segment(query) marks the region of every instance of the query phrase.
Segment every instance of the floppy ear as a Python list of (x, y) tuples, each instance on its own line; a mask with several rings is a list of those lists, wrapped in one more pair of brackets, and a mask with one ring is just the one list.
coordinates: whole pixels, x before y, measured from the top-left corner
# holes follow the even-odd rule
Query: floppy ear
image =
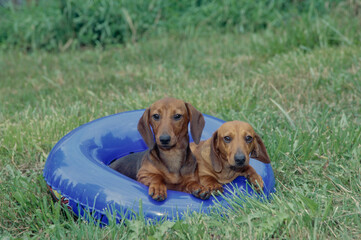
[(252, 158), (256, 159), (264, 163), (270, 163), (270, 159), (264, 144), (261, 138), (257, 133), (254, 140), (255, 147), (251, 153), (251, 158)]
[(205, 121), (203, 115), (190, 104), (189, 103), (185, 103), (185, 105), (187, 109), (190, 116), (190, 128), (191, 134), (193, 139), (196, 144), (199, 144), (202, 132), (205, 125)]
[(223, 168), (222, 164), (221, 160), (222, 161), (218, 153), (217, 147), (218, 135), (218, 131), (215, 131), (212, 136), (211, 140), (210, 153), (210, 157), (214, 171), (218, 173), (221, 172), (222, 168)]
[(138, 130), (140, 133), (147, 146), (151, 149), (154, 147), (155, 143), (153, 134), (150, 127), (149, 118), (150, 110), (151, 109), (147, 108), (140, 119), (138, 123)]

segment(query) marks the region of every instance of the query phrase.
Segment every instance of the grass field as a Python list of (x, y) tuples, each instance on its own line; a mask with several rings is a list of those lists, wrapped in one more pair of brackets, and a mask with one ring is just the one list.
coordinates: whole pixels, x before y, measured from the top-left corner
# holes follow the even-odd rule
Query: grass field
[[(60, 53), (37, 51), (26, 53), (15, 49), (0, 51), (0, 239), (14, 238), (95, 239), (241, 239), (275, 238), (280, 239), (361, 239), (361, 49), (358, 44), (346, 40), (337, 45), (325, 45), (308, 48), (300, 46), (281, 48), (288, 34), (270, 30), (257, 33), (222, 33), (212, 32), (187, 35), (166, 34), (133, 44), (111, 46), (106, 48), (91, 48)], [(202, 112), (227, 120), (241, 120), (250, 122), (262, 137), (270, 155), (275, 174), (277, 191), (272, 202), (262, 203), (251, 200), (242, 208), (226, 212), (228, 216), (193, 214), (182, 221), (147, 224), (141, 217), (121, 225), (112, 224), (104, 229), (73, 218), (62, 213), (60, 204), (53, 204), (42, 176), (42, 171), (49, 151), (60, 138), (73, 129), (89, 121), (114, 113), (147, 107), (152, 102), (165, 96), (171, 96), (188, 101)]]

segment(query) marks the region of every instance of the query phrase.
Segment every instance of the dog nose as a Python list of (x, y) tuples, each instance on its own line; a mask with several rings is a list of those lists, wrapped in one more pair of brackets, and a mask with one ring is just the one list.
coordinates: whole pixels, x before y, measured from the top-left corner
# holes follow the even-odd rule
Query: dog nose
[(244, 165), (244, 164), (246, 160), (246, 156), (242, 153), (237, 153), (234, 157), (235, 162), (237, 166), (241, 166)]
[(159, 138), (160, 142), (163, 144), (168, 144), (170, 142), (171, 138), (169, 135), (161, 135)]

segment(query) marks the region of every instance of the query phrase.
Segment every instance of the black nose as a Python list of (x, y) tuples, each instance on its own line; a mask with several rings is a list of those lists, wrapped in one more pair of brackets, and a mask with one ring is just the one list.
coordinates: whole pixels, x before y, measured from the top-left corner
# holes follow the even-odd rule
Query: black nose
[(160, 142), (163, 144), (168, 144), (170, 142), (171, 138), (169, 135), (161, 135), (159, 138)]
[(246, 156), (242, 153), (237, 153), (234, 157), (235, 162), (237, 166), (241, 166), (244, 165), (244, 164), (246, 160)]

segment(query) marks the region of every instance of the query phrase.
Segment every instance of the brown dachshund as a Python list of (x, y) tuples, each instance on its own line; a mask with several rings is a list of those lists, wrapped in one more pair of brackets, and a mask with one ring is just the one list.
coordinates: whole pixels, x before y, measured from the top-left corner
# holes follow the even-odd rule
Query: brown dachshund
[(203, 115), (190, 104), (178, 99), (170, 98), (164, 98), (153, 103), (144, 113), (138, 123), (138, 129), (149, 149), (143, 152), (132, 154), (116, 160), (111, 163), (110, 167), (125, 175), (137, 180), (149, 187), (149, 194), (154, 200), (161, 201), (165, 200), (167, 196), (167, 189), (175, 190), (190, 193), (199, 198), (204, 199), (209, 198), (210, 194), (199, 182), (197, 162), (190, 149), (189, 142), (188, 125), (190, 122), (190, 131), (195, 143), (198, 144), (205, 124)]
[(197, 145), (191, 143), (191, 149), (196, 157), (198, 163), (200, 183), (209, 191), (217, 195), (218, 191), (223, 192), (222, 184), (229, 183), (239, 176), (245, 176), (257, 190), (263, 189), (263, 180), (249, 164), (250, 157), (254, 158), (265, 163), (270, 163), (270, 160), (267, 151), (261, 138), (254, 131), (250, 124), (238, 121), (225, 122), (209, 139), (201, 142)]

